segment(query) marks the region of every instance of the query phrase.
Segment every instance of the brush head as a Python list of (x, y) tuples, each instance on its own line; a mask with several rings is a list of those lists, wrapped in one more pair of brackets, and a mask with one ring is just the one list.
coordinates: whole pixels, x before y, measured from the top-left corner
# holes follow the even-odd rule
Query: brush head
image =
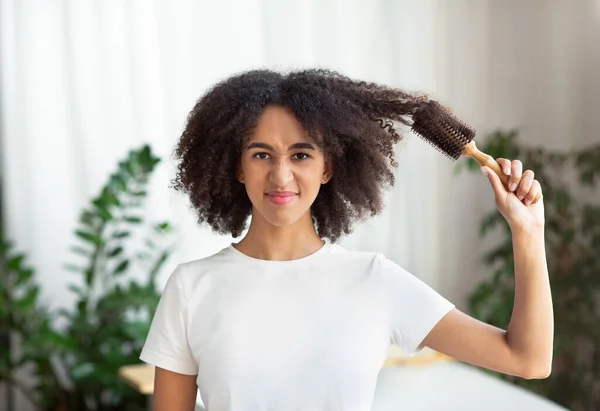
[(448, 157), (455, 161), (459, 159), (464, 147), (474, 139), (475, 135), (475, 130), (460, 120), (447, 108), (443, 106), (436, 101), (431, 100), (418, 109), (412, 116), (413, 122), (411, 127), (414, 132)]

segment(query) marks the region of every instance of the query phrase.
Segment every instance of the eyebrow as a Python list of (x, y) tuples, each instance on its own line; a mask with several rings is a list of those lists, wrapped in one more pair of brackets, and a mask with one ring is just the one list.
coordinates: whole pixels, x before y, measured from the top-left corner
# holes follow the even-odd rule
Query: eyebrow
[[(304, 149), (315, 150), (314, 146), (310, 143), (304, 142), (298, 142), (300, 143), (295, 143), (289, 146), (288, 148), (289, 150), (298, 149)], [(265, 150), (275, 151), (273, 147), (265, 143), (255, 142), (248, 144), (247, 149), (258, 148), (267, 149)]]

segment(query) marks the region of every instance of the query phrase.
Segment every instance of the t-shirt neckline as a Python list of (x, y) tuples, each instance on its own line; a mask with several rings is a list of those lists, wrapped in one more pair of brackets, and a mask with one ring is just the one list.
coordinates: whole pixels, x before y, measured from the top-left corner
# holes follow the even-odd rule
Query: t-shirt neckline
[(236, 257), (241, 259), (255, 264), (270, 265), (291, 265), (305, 263), (311, 261), (328, 252), (332, 244), (327, 240), (325, 238), (323, 246), (313, 253), (303, 257), (297, 259), (289, 260), (268, 260), (256, 258), (250, 256), (243, 253), (234, 247), (234, 243), (230, 243), (228, 250)]

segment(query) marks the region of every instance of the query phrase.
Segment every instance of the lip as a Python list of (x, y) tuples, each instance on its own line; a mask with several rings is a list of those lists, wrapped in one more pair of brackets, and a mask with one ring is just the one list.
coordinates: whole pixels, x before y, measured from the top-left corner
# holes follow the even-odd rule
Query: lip
[(266, 194), (271, 196), (284, 197), (293, 196), (297, 194), (295, 192), (287, 191), (269, 191), (271, 192), (267, 192)]
[(287, 191), (273, 191), (265, 193), (270, 202), (277, 205), (283, 205), (287, 204), (296, 199), (298, 193)]

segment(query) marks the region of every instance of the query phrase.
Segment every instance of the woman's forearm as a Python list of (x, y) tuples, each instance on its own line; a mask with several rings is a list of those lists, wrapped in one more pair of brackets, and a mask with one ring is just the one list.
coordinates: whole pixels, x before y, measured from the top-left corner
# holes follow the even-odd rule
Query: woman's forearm
[(515, 296), (512, 316), (506, 335), (507, 342), (513, 352), (522, 360), (525, 367), (534, 378), (546, 377), (550, 372), (552, 360), (554, 325), (552, 301), (549, 280), (544, 241), (544, 228), (513, 229), (512, 235), (515, 269)]

